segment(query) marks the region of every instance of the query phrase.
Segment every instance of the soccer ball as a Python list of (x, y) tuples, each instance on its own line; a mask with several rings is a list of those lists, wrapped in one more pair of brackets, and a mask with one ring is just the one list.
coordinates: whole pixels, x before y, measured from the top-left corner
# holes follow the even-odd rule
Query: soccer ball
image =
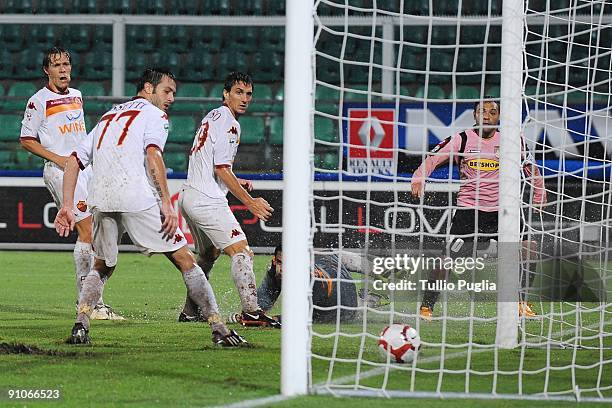
[(407, 325), (399, 324), (392, 324), (384, 328), (380, 334), (378, 342), (379, 349), (385, 361), (390, 353), (391, 362), (404, 363), (412, 362), (421, 346), (421, 341), (418, 332), (413, 328)]

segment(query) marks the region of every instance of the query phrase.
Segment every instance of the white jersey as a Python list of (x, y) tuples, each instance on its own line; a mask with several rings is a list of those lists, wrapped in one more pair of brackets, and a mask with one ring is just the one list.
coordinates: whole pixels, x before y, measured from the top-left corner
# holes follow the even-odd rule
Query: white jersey
[(104, 114), (84, 142), (77, 147), (76, 154), (82, 169), (92, 163), (93, 171), (89, 201), (91, 208), (104, 212), (135, 212), (147, 209), (158, 203), (157, 194), (148, 176), (146, 169), (146, 147), (153, 145), (163, 151), (168, 135), (168, 117), (164, 112), (142, 97), (117, 105)]
[(22, 122), (20, 137), (26, 139), (37, 139), (45, 149), (62, 156), (68, 156), (82, 140), (86, 139), (87, 135), (84, 119), (83, 105), (81, 92), (70, 87), (65, 94), (56, 93), (46, 87), (41, 89), (31, 97), (28, 101)]
[(239, 124), (228, 107), (222, 106), (209, 112), (202, 121), (200, 127), (196, 133), (190, 156), (187, 180), (185, 185), (193, 188), (201, 193), (212, 203), (227, 202), (227, 195), (228, 189), (223, 182), (216, 177), (214, 168), (225, 167), (232, 167), (240, 141), (241, 128)]

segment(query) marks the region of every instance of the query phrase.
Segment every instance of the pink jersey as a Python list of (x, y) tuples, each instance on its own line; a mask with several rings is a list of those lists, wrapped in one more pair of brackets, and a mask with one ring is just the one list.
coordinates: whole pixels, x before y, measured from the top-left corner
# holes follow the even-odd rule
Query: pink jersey
[[(420, 165), (413, 175), (413, 179), (427, 179), (436, 167), (452, 158), (458, 164), (461, 181), (457, 202), (458, 207), (476, 208), (480, 210), (490, 212), (498, 210), (499, 194), (499, 158), (500, 134), (498, 130), (489, 139), (481, 138), (473, 129), (465, 130), (467, 137), (464, 148), (461, 154), (462, 136), (458, 133), (442, 141), (432, 150), (432, 154)], [(532, 157), (526, 150), (525, 145), (522, 141), (522, 167), (527, 177), (534, 176), (534, 203), (541, 204), (546, 202), (546, 196), (543, 180), (533, 163)]]

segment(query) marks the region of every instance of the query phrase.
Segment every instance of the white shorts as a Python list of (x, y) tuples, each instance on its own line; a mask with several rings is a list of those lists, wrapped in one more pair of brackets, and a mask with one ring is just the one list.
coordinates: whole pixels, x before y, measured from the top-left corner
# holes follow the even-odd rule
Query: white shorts
[(115, 212), (101, 212), (93, 209), (93, 248), (96, 258), (104, 260), (107, 267), (114, 267), (117, 263), (118, 245), (124, 232), (127, 232), (134, 245), (138, 247), (140, 251), (146, 255), (157, 253), (175, 252), (187, 244), (186, 240), (181, 230), (177, 228), (173, 238), (169, 240), (164, 239), (161, 231), (162, 225), (159, 206), (155, 205), (149, 209), (138, 212), (125, 213)]
[[(76, 222), (78, 222), (92, 215), (87, 205), (88, 189), (92, 174), (92, 168), (89, 166), (79, 173), (74, 194), (73, 208)], [(55, 163), (48, 161), (44, 164), (43, 177), (45, 184), (51, 194), (58, 209), (63, 206), (63, 177), (64, 173), (62, 169), (58, 167)]]
[(227, 247), (235, 243), (246, 240), (246, 236), (227, 203), (211, 203), (209, 199), (196, 190), (190, 187), (184, 187), (181, 191), (179, 197), (179, 205), (182, 214), (189, 227), (196, 246), (196, 252), (203, 254), (205, 249), (210, 247), (211, 243), (217, 248), (223, 250)]

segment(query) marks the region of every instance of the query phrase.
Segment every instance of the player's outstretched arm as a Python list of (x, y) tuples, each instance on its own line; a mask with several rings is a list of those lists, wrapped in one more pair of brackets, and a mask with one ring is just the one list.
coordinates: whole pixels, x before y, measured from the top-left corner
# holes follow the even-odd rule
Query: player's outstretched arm
[(457, 134), (453, 136), (446, 138), (432, 149), (431, 153), (421, 164), (414, 173), (411, 180), (411, 191), (413, 196), (419, 198), (423, 195), (425, 186), (425, 181), (437, 167), (448, 161), (453, 154), (459, 154), (461, 143), (461, 136)]
[(162, 229), (158, 232), (163, 232), (164, 238), (168, 240), (174, 237), (175, 232), (178, 227), (178, 217), (172, 205), (167, 182), (166, 169), (160, 149), (155, 146), (150, 146), (146, 148), (147, 168), (151, 180), (156, 189), (162, 204), (161, 208), (162, 222)]
[(246, 206), (253, 215), (263, 220), (268, 220), (274, 210), (273, 209), (266, 200), (260, 197), (253, 198), (240, 182), (238, 178), (234, 174), (230, 167), (216, 167), (215, 172), (216, 176), (226, 185), (232, 194)]
[(26, 150), (35, 155), (54, 163), (63, 170), (69, 157), (59, 155), (48, 150), (41, 145), (37, 140), (28, 138), (21, 138), (20, 142), (22, 147)]
[(74, 201), (74, 193), (80, 168), (76, 156), (71, 156), (67, 158), (64, 168), (63, 183), (63, 207), (59, 210), (54, 223), (56, 231), (61, 237), (67, 237), (74, 228), (75, 220), (72, 204)]
[(533, 197), (532, 202), (535, 208), (539, 210), (547, 203), (547, 194), (545, 186), (544, 179), (540, 172), (538, 168), (535, 164), (529, 162), (524, 165), (523, 170), (525, 175), (527, 179), (531, 181), (533, 188)]

